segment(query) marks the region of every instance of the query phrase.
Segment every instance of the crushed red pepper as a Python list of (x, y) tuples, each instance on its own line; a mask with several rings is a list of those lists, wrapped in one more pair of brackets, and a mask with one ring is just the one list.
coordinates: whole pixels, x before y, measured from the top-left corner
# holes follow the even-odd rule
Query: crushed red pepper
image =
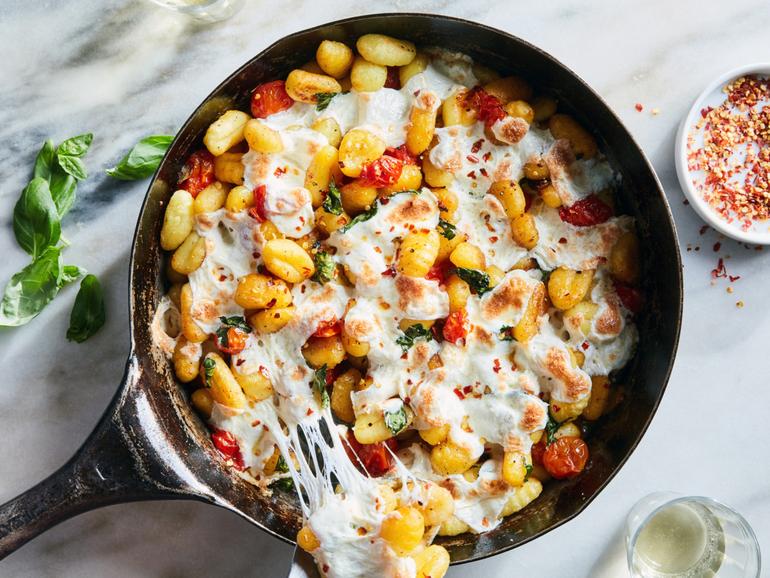
[(701, 118), (688, 135), (687, 150), (688, 169), (694, 173), (693, 182), (696, 189), (716, 212), (728, 222), (739, 222), (744, 230), (749, 229), (755, 221), (770, 219), (770, 78), (746, 76), (741, 77), (724, 87), (726, 100), (719, 107), (706, 107), (701, 110)]

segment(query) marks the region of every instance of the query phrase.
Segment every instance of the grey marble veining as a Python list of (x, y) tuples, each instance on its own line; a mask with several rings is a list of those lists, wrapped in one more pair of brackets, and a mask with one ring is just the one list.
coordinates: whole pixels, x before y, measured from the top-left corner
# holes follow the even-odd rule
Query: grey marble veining
[[(63, 339), (75, 290), (69, 287), (29, 326), (0, 333), (0, 502), (42, 479), (70, 456), (94, 425), (118, 384), (128, 349), (127, 268), (131, 237), (146, 183), (116, 183), (102, 174), (142, 135), (174, 132), (206, 94), (235, 68), (282, 35), (326, 21), (364, 13), (401, 10), (443, 13), (472, 19), (512, 32), (548, 50), (591, 84), (621, 116), (653, 162), (671, 201), (682, 245), (686, 280), (685, 319), (677, 364), (661, 408), (643, 442), (619, 475), (583, 515), (539, 540), (493, 559), (452, 569), (449, 576), (586, 576), (612, 578), (625, 575), (622, 542), (623, 517), (635, 500), (659, 488), (714, 496), (740, 509), (755, 527), (761, 544), (770, 544), (770, 465), (764, 445), (770, 374), (770, 311), (765, 304), (770, 273), (770, 250), (756, 251), (700, 230), (702, 223), (684, 201), (673, 168), (673, 140), (677, 124), (702, 86), (727, 68), (767, 58), (770, 13), (764, 0), (620, 2), (616, 1), (486, 2), (385, 0), (375, 5), (364, 1), (248, 0), (243, 11), (229, 22), (204, 26), (140, 0), (34, 2), (3, 0), (0, 10), (0, 277), (2, 283), (26, 263), (26, 255), (15, 246), (9, 217), (41, 142), (90, 131), (96, 135), (87, 163), (92, 176), (79, 187), (79, 199), (63, 226), (71, 245), (64, 258), (99, 274), (106, 289), (109, 319), (104, 329), (84, 346)], [(12, 577), (204, 577), (283, 576), (291, 549), (222, 510), (193, 503), (149, 503), (114, 506), (64, 523), (0, 563), (0, 575)], [(727, 270), (742, 277), (729, 295), (722, 279), (712, 286), (710, 272), (719, 256), (727, 257)]]

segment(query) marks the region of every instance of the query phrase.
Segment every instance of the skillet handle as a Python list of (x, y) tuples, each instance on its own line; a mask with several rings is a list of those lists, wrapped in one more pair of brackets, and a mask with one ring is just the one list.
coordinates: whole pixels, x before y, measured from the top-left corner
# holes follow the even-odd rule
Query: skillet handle
[(150, 435), (137, 436), (136, 431), (146, 431), (144, 420), (153, 419), (151, 411), (141, 411), (141, 405), (147, 402), (137, 385), (141, 376), (135, 358), (130, 357), (121, 387), (95, 429), (74, 456), (56, 472), (24, 493), (0, 506), (0, 560), (7, 556), (44, 531), (67, 519), (96, 508), (118, 503), (143, 500), (199, 497), (165, 465), (162, 458), (166, 447), (162, 438), (152, 439)]

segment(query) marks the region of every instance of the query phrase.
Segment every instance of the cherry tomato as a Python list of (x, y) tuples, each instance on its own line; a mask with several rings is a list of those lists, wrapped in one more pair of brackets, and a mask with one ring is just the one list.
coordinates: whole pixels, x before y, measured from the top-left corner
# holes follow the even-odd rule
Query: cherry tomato
[(448, 259), (439, 263), (435, 263), (433, 265), (425, 276), (425, 279), (432, 280), (436, 280), (441, 285), (445, 284), (446, 279), (448, 276), (451, 269), (453, 269), (453, 264)]
[(596, 225), (605, 222), (612, 217), (613, 212), (611, 207), (605, 203), (594, 194), (580, 200), (568, 207), (562, 206), (559, 210), (559, 215), (562, 221), (580, 227)]
[(506, 113), (502, 106), (502, 102), (496, 97), (487, 93), (481, 86), (474, 87), (466, 96), (465, 101), (469, 107), (477, 111), (477, 116), (480, 121), (484, 122), (486, 127), (491, 127), (499, 120), (505, 117)]
[(234, 435), (227, 431), (215, 428), (212, 432), (211, 437), (213, 444), (224, 457), (231, 460), (236, 468), (240, 470), (246, 469), (243, 460), (239, 445)]
[(642, 309), (644, 299), (641, 291), (635, 288), (616, 281), (614, 284), (616, 292), (620, 300), (624, 307), (633, 313), (639, 313)]
[(213, 183), (215, 179), (214, 170), (214, 157), (208, 150), (202, 149), (190, 155), (187, 160), (181, 171), (178, 187), (189, 192), (194, 198), (204, 189)]
[(317, 329), (313, 335), (313, 337), (330, 337), (341, 333), (343, 326), (343, 321), (335, 318), (320, 322)]
[(397, 90), (401, 88), (400, 84), (399, 71), (399, 67), (393, 66), (387, 68), (387, 74), (386, 81), (384, 85), (385, 88), (389, 88)]
[(247, 337), (248, 337), (246, 333), (230, 326), (227, 331), (227, 345), (223, 344), (218, 337), (215, 342), (218, 349), (227, 354), (233, 355), (241, 352), (245, 348)]
[(258, 185), (253, 191), (254, 206), (249, 209), (249, 214), (259, 222), (263, 222), (267, 220), (265, 205), (266, 189), (266, 185)]
[(557, 479), (562, 479), (576, 476), (585, 468), (589, 455), (588, 445), (581, 439), (577, 437), (562, 437), (555, 441), (546, 448), (542, 458), (542, 462), (545, 468), (551, 476)]
[(401, 160), (384, 154), (382, 157), (366, 164), (363, 168), (360, 177), (362, 184), (377, 187), (382, 187), (394, 184), (400, 178), (404, 162)]
[(413, 165), (418, 165), (418, 160), (416, 156), (411, 154), (407, 149), (406, 144), (403, 144), (398, 147), (388, 147), (385, 151), (384, 155), (386, 155), (398, 159), (402, 161), (404, 165), (410, 164)]
[(285, 90), (285, 82), (281, 80), (277, 80), (259, 85), (253, 91), (251, 102), (251, 109), (252, 115), (256, 118), (264, 118), (287, 109), (291, 107), (294, 102)]
[(386, 473), (391, 469), (393, 461), (391, 453), (397, 451), (398, 447), (397, 441), (393, 438), (385, 441), (372, 444), (361, 444), (356, 440), (352, 431), (348, 431), (347, 436), (347, 443), (343, 442), (349, 457), (359, 470), (363, 469), (367, 473), (372, 477), (379, 477)]
[(447, 318), (443, 328), (443, 336), (445, 340), (455, 343), (461, 339), (465, 338), (469, 330), (469, 323), (466, 310), (463, 308), (451, 313)]
[(532, 459), (533, 463), (541, 465), (543, 464), (543, 456), (545, 452), (546, 448), (545, 438), (546, 434), (544, 433), (540, 441), (532, 445), (531, 452)]

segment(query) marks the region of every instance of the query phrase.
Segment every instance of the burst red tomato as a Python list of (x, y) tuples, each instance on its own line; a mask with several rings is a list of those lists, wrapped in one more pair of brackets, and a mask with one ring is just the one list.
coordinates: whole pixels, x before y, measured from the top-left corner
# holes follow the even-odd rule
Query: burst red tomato
[(249, 209), (249, 214), (259, 222), (263, 222), (267, 220), (265, 205), (266, 199), (266, 185), (258, 185), (253, 191), (254, 206)]
[(463, 308), (451, 313), (447, 318), (443, 328), (443, 336), (445, 340), (455, 343), (461, 339), (465, 338), (469, 330), (469, 323), (466, 310)]
[(360, 469), (362, 469), (372, 477), (380, 477), (386, 473), (391, 469), (393, 461), (391, 453), (397, 451), (398, 447), (397, 441), (393, 438), (386, 441), (373, 444), (361, 444), (356, 440), (352, 431), (348, 431), (347, 436), (347, 443), (343, 442), (349, 457), (354, 464)]
[(562, 437), (547, 446), (543, 455), (542, 460), (543, 465), (550, 475), (557, 479), (562, 479), (576, 476), (585, 468), (589, 455), (588, 445), (581, 439), (577, 437)]
[(391, 185), (398, 181), (403, 169), (403, 161), (388, 155), (383, 155), (382, 157), (364, 165), (360, 177), (362, 184), (377, 187), (383, 187)]
[(393, 66), (387, 68), (387, 74), (386, 81), (384, 87), (398, 90), (401, 88), (400, 83), (399, 71), (399, 67)]
[(242, 470), (245, 468), (240, 448), (234, 435), (226, 430), (214, 429), (211, 435), (212, 442), (219, 452), (226, 458), (231, 460), (237, 469)]
[(620, 300), (624, 307), (633, 313), (639, 313), (642, 309), (644, 299), (641, 291), (635, 288), (619, 282), (615, 282), (615, 290)]
[(221, 339), (217, 338), (215, 342), (218, 349), (224, 353), (232, 355), (239, 353), (245, 348), (247, 338), (247, 334), (233, 327), (227, 328), (226, 337), (226, 345)]
[(334, 319), (322, 321), (319, 324), (317, 329), (313, 335), (315, 337), (330, 337), (341, 333), (343, 326), (343, 321), (335, 318)]
[(477, 116), (479, 120), (485, 123), (485, 126), (490, 127), (507, 115), (503, 108), (502, 103), (498, 98), (488, 93), (478, 85), (470, 91), (465, 97), (465, 101), (469, 107), (477, 111)]
[(178, 187), (189, 192), (194, 198), (204, 189), (210, 185), (215, 181), (214, 168), (214, 157), (208, 150), (202, 149), (190, 155), (181, 171)]
[(256, 118), (263, 118), (290, 108), (294, 102), (285, 90), (285, 82), (281, 80), (274, 81), (262, 84), (256, 87), (253, 92), (251, 102), (251, 109), (252, 115)]
[(559, 215), (561, 220), (578, 227), (593, 226), (605, 222), (612, 217), (613, 211), (611, 207), (605, 203), (597, 195), (593, 194), (576, 202), (568, 207), (562, 206), (559, 210)]
[(546, 434), (544, 433), (540, 441), (532, 445), (531, 452), (532, 459), (533, 463), (541, 465), (543, 464), (543, 456), (545, 452), (546, 448), (545, 437)]
[(433, 265), (425, 276), (425, 279), (438, 281), (439, 284), (445, 284), (446, 279), (449, 275), (449, 271), (453, 269), (453, 264), (448, 259)]
[(398, 147), (390, 147), (386, 149), (384, 155), (386, 155), (398, 159), (402, 161), (404, 165), (410, 164), (413, 165), (418, 165), (418, 160), (416, 156), (411, 154), (407, 149), (406, 144), (403, 144)]

